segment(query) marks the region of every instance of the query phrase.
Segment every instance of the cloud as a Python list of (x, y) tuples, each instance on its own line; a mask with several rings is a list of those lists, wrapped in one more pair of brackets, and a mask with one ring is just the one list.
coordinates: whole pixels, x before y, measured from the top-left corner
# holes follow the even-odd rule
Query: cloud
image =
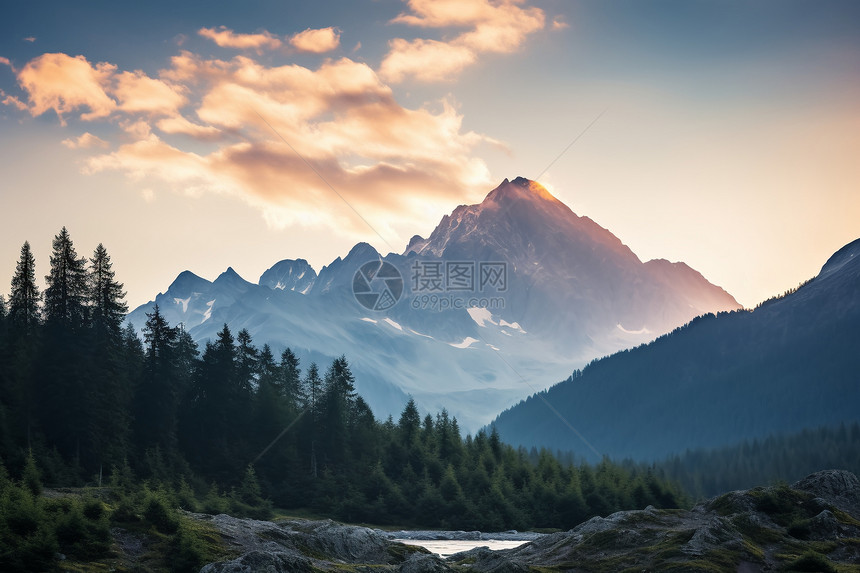
[(88, 108), (89, 112), (80, 115), (82, 120), (92, 120), (108, 116), (116, 107), (116, 103), (105, 91), (117, 66), (106, 63), (100, 63), (92, 66), (83, 55), (73, 57), (62, 53), (46, 53), (28, 62), (18, 74), (18, 81), (21, 87), (28, 92), (30, 113), (35, 117), (53, 109), (60, 119), (61, 123), (65, 124), (64, 115), (82, 108)]
[(328, 184), (395, 244), (401, 241), (396, 229), (411, 224), (427, 224), (421, 218), (431, 205), (462, 200), (464, 192), (479, 195), (491, 181), (485, 163), (472, 155), (475, 145), (493, 140), (461, 128), (463, 119), (452, 102), (445, 100), (416, 109), (403, 108), (369, 65), (346, 58), (327, 60), (314, 69), (296, 65), (268, 66), (242, 55), (227, 61), (201, 58), (188, 52), (171, 60), (172, 66), (161, 73), (160, 78), (188, 78), (189, 105), (204, 126), (178, 115), (157, 120), (156, 127), (164, 134), (182, 133), (219, 142), (213, 150), (202, 155), (153, 134), (145, 121), (122, 123), (126, 133), (137, 140), (89, 159), (86, 172), (119, 171), (134, 180), (159, 181), (159, 185), (194, 194), (227, 193), (259, 208), (269, 226), (326, 225), (341, 232), (367, 234), (367, 227), (348, 209), (337, 208), (342, 202)]
[(13, 73), (17, 73), (17, 70), (8, 58), (0, 56), (0, 65), (5, 65), (9, 67), (13, 72)]
[(218, 29), (212, 28), (202, 28), (197, 32), (201, 36), (210, 39), (215, 42), (218, 46), (245, 50), (252, 49), (260, 53), (264, 50), (275, 50), (281, 47), (282, 42), (279, 38), (264, 30), (262, 32), (253, 34), (238, 34), (229, 29), (221, 25)]
[(4, 98), (1, 100), (3, 104), (17, 108), (20, 111), (27, 111), (29, 108), (26, 103), (25, 103), (15, 96), (5, 94), (1, 89), (0, 91), (0, 97)]
[[(487, 166), (474, 152), (479, 145), (499, 143), (463, 127), (463, 117), (451, 97), (410, 107), (397, 102), (390, 83), (410, 77), (436, 82), (473, 64), (478, 53), (517, 41), (471, 37), (458, 43), (427, 39), (391, 41), (391, 53), (379, 70), (349, 57), (327, 58), (315, 66), (273, 63), (259, 57), (260, 48), (272, 49), (277, 38), (267, 33), (240, 35), (226, 29), (203, 29), (199, 33), (222, 45), (251, 50), (228, 59), (206, 57), (188, 50), (179, 51), (157, 74), (122, 70), (109, 63), (92, 64), (83, 57), (48, 53), (29, 62), (17, 75), (26, 102), (8, 95), (6, 105), (22, 106), (34, 116), (54, 109), (62, 122), (67, 118), (99, 121), (115, 130), (106, 141), (89, 133), (62, 141), (69, 148), (91, 150), (84, 169), (87, 174), (118, 172), (150, 189), (169, 190), (201, 197), (211, 193), (230, 195), (257, 208), (266, 222), (275, 228), (290, 225), (328, 226), (336, 232), (367, 236), (366, 224), (342, 203), (346, 201), (399, 249), (405, 234), (441, 215), (446, 204), (479, 198), (491, 182)], [(334, 28), (303, 31), (290, 39), (290, 50), (326, 52), (340, 46), (340, 32)], [(484, 34), (473, 17), (462, 34)]]
[(27, 42), (33, 43), (36, 41), (36, 37), (30, 36), (31, 37), (26, 37), (22, 39)]
[(186, 98), (179, 93), (177, 89), (162, 81), (148, 77), (141, 71), (123, 72), (115, 76), (116, 85), (112, 92), (120, 102), (119, 109), (131, 113), (140, 112), (153, 115), (176, 115), (178, 111), (186, 102)]
[(430, 82), (450, 79), (467, 66), (475, 62), (479, 53), (508, 53), (518, 50), (529, 35), (545, 27), (545, 14), (541, 9), (534, 7), (524, 7), (525, 0), (407, 0), (411, 12), (399, 14), (392, 22), (425, 28), (467, 28), (448, 41), (420, 39), (412, 40), (396, 39), (389, 42), (389, 51), (379, 68), (384, 78), (392, 82), (401, 82), (410, 77), (418, 81)]
[(100, 148), (105, 149), (109, 147), (109, 143), (94, 135), (88, 132), (86, 132), (77, 138), (71, 138), (63, 140), (61, 143), (69, 149), (79, 149)]
[(300, 52), (320, 54), (334, 50), (340, 45), (340, 31), (333, 27), (318, 29), (307, 29), (292, 36), (289, 41), (292, 46)]
[(433, 40), (418, 39), (411, 41), (397, 38), (389, 42), (390, 51), (383, 61), (380, 67), (380, 76), (393, 83), (400, 83), (408, 77), (412, 77), (418, 81), (433, 82), (450, 80), (463, 69), (475, 62), (477, 55), (474, 51), (466, 47)]
[(184, 134), (200, 140), (211, 140), (219, 138), (222, 134), (221, 130), (212, 126), (203, 126), (192, 122), (182, 116), (175, 116), (158, 120), (156, 125), (162, 132), (170, 134)]
[(564, 17), (559, 15), (554, 17), (551, 24), (552, 30), (560, 30), (565, 29), (571, 27), (564, 19)]

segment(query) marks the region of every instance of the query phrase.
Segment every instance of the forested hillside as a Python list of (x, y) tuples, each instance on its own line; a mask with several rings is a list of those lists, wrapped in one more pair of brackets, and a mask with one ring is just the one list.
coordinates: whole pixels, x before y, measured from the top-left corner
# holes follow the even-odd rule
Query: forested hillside
[[(364, 400), (354, 392), (354, 378), (345, 356), (324, 367), (300, 364), (289, 348), (276, 357), (267, 345), (258, 349), (245, 329), (235, 334), (225, 324), (215, 339), (200, 349), (182, 328), (167, 324), (157, 307), (147, 316), (142, 342), (131, 326), (121, 327), (126, 310), (122, 285), (116, 280), (107, 251), (100, 244), (90, 260), (79, 258), (65, 228), (55, 238), (44, 294), (35, 287), (35, 259), (25, 242), (8, 301), (0, 306), (0, 455), (13, 477), (21, 476), (30, 450), (46, 486), (66, 486), (88, 484), (147, 481), (151, 487), (186, 492), (182, 499), (209, 499), (212, 511), (224, 510), (217, 500), (233, 491), (257, 491), (250, 499), (265, 498), (279, 508), (302, 508), (343, 520), (484, 530), (539, 527), (568, 528), (593, 515), (650, 504), (673, 508), (683, 501), (678, 491), (650, 471), (626, 470), (605, 461), (597, 466), (563, 464), (547, 452), (529, 452), (503, 444), (494, 431), (462, 438), (457, 421), (445, 412), (421, 415), (410, 399), (398, 419), (377, 420)], [(266, 503), (248, 509), (267, 514)]]
[(590, 451), (558, 418), (544, 415), (549, 401), (603, 456), (653, 461), (691, 449), (729, 446), (753, 439), (860, 420), (860, 377), (860, 239), (835, 252), (814, 279), (750, 310), (705, 315), (648, 344), (595, 361), (568, 379), (502, 413), (494, 422), (503, 439), (514, 444), (542, 446), (590, 455)]
[(654, 466), (657, 471), (680, 484), (684, 490), (697, 498), (708, 498), (730, 491), (752, 488), (758, 485), (771, 484), (779, 482), (792, 483), (813, 472), (828, 469), (841, 469), (860, 475), (860, 424), (855, 423), (833, 427), (822, 427), (789, 434), (774, 435), (763, 439), (746, 440), (736, 445), (713, 449), (698, 448), (673, 456)]

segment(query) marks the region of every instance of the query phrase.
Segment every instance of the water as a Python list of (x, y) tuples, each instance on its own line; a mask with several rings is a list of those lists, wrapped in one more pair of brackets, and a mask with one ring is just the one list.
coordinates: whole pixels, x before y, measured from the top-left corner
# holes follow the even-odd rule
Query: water
[(439, 555), (443, 558), (462, 551), (466, 551), (478, 547), (487, 547), (492, 550), (508, 549), (520, 546), (528, 542), (525, 540), (428, 540), (406, 539), (395, 539), (395, 541), (406, 544), (420, 546), (425, 548), (434, 553)]

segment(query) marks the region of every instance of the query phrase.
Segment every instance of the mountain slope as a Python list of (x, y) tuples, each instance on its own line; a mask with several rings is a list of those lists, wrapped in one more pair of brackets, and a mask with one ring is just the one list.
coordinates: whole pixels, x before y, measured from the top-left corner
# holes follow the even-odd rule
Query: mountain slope
[[(578, 216), (539, 184), (522, 178), (506, 180), (479, 205), (461, 206), (444, 218), (427, 240), (413, 239), (407, 251), (452, 260), (502, 260), (514, 270), (506, 300), (510, 303), (502, 314), (507, 320), (520, 322), (560, 343), (560, 349), (570, 352), (588, 345), (589, 356), (648, 340), (704, 313), (738, 309), (740, 305), (728, 294), (682, 263), (672, 264), (665, 261), (653, 261), (643, 264), (633, 252), (610, 232), (587, 217)], [(642, 333), (639, 339), (630, 333)]]
[(523, 445), (541, 445), (590, 454), (588, 448), (556, 417), (549, 414), (545, 399), (602, 454), (617, 458), (652, 459), (696, 447), (715, 447), (772, 434), (860, 419), (860, 350), (860, 239), (834, 253), (814, 279), (785, 297), (764, 302), (757, 310), (704, 316), (646, 346), (619, 353), (590, 364), (583, 372), (502, 413), (494, 423), (505, 441)]
[[(443, 219), (428, 239), (415, 236), (404, 254), (382, 255), (363, 242), (316, 273), (305, 260), (283, 260), (264, 273), (256, 285), (242, 279), (230, 269), (212, 283), (187, 272), (181, 274), (167, 292), (132, 312), (127, 319), (140, 329), (155, 302), (172, 325), (182, 322), (196, 341), (210, 340), (226, 321), (233, 330), (248, 328), (257, 344), (269, 343), (276, 352), (288, 345), (298, 354), (305, 368), (312, 359), (324, 365), (343, 352), (356, 370), (358, 389), (379, 415), (398, 414), (409, 393), (425, 411), (446, 408), (471, 432), (548, 380), (560, 380), (596, 356), (648, 341), (704, 312), (739, 308), (736, 300), (683, 263), (643, 262), (613, 234), (585, 217), (579, 217), (537, 183), (519, 178), (504, 181), (479, 204), (458, 207)], [(401, 299), (381, 311), (363, 307), (360, 300), (375, 300), (375, 290), (363, 299), (353, 296), (356, 283), (367, 289), (384, 261), (387, 270), (403, 278), (396, 289)], [(389, 284), (377, 279), (375, 289)]]

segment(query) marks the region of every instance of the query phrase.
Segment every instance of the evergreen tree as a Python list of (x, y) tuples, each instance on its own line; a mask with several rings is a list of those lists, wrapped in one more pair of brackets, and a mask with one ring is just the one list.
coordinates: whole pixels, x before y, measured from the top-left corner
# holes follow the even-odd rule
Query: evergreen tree
[(318, 475), (318, 464), (316, 448), (317, 435), (319, 428), (323, 382), (319, 375), (317, 364), (313, 362), (309, 366), (304, 383), (308, 400), (307, 409), (309, 414), (306, 418), (306, 422), (308, 441), (308, 451), (310, 458), (310, 463), (311, 475), (316, 478)]
[(11, 292), (7, 317), (5, 322), (7, 327), (1, 357), (5, 366), (0, 374), (0, 408), (4, 413), (4, 437), (15, 439), (29, 447), (37, 412), (34, 373), (37, 363), (39, 340), (37, 334), (41, 319), (39, 304), (41, 296), (35, 282), (35, 261), (29, 243), (25, 242), (21, 249), (21, 255), (11, 282)]
[(306, 408), (308, 404), (308, 397), (304, 390), (301, 378), (301, 370), (299, 367), (300, 361), (290, 348), (286, 348), (281, 354), (280, 363), (280, 376), (281, 392), (288, 404), (292, 409), (297, 411)]
[(407, 446), (411, 446), (418, 437), (421, 421), (420, 415), (413, 398), (410, 397), (402, 413), (398, 423), (398, 427), (400, 432), (402, 442)]
[(115, 273), (112, 269), (111, 259), (101, 242), (97, 247), (90, 261), (89, 280), (89, 299), (92, 311), (92, 321), (97, 333), (109, 333), (113, 336), (118, 335), (125, 315), (128, 311), (128, 307), (124, 300), (123, 284), (115, 280)]
[(257, 384), (258, 372), (258, 350), (253, 344), (251, 335), (247, 329), (243, 329), (239, 331), (236, 339), (237, 347), (237, 382), (239, 386), (239, 391), (244, 395), (250, 396)]
[(90, 260), (88, 276), (88, 297), (91, 316), (91, 327), (87, 337), (88, 345), (85, 351), (91, 358), (89, 368), (94, 448), (99, 454), (99, 464), (116, 464), (123, 460), (130, 435), (130, 403), (137, 371), (129, 369), (123, 353), (125, 349), (121, 325), (128, 308), (124, 300), (123, 284), (116, 281), (110, 258), (104, 246), (99, 244)]
[(176, 416), (178, 400), (177, 385), (180, 378), (177, 360), (176, 349), (178, 334), (177, 329), (170, 327), (156, 303), (152, 313), (146, 313), (147, 321), (143, 330), (145, 345), (142, 374), (137, 386), (134, 399), (135, 440), (141, 452), (156, 447), (169, 454), (175, 451), (176, 441)]
[(28, 241), (22, 245), (20, 258), (11, 284), (11, 291), (9, 303), (9, 318), (13, 325), (25, 333), (29, 333), (39, 324), (40, 316), (39, 304), (41, 296), (35, 282), (35, 260)]
[(37, 364), (36, 381), (39, 389), (37, 406), (41, 424), (50, 442), (56, 445), (62, 454), (70, 456), (81, 469), (97, 470), (99, 453), (97, 447), (99, 429), (98, 420), (99, 410), (91, 381), (93, 357), (85, 328), (87, 324), (87, 287), (86, 259), (78, 257), (67, 229), (63, 227), (53, 240), (49, 274), (45, 277), (47, 285), (44, 295), (45, 323), (43, 341), (40, 349), (42, 357)]
[(50, 258), (50, 271), (46, 278), (47, 287), (44, 295), (46, 322), (59, 324), (73, 330), (79, 329), (85, 324), (88, 287), (86, 271), (86, 260), (78, 257), (67, 229), (63, 227), (59, 234), (55, 236), (52, 245), (52, 254)]
[(336, 464), (340, 464), (344, 462), (347, 455), (348, 434), (349, 430), (348, 426), (355, 399), (354, 377), (344, 355), (333, 361), (325, 376), (324, 385), (324, 397), (322, 419), (324, 431), (324, 450), (327, 461)]

